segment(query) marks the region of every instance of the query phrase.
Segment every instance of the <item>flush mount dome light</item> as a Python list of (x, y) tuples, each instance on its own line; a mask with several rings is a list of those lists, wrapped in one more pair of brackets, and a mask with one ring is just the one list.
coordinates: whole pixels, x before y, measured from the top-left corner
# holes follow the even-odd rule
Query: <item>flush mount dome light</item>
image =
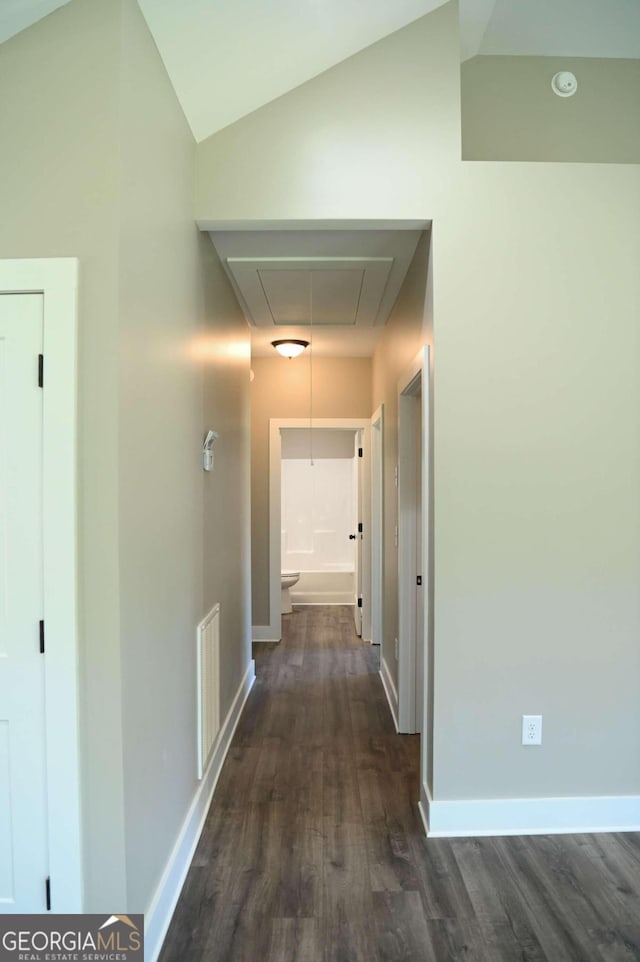
[(576, 93), (577, 87), (577, 79), (574, 74), (568, 71), (560, 71), (553, 76), (551, 83), (554, 93), (561, 97), (569, 97)]
[(284, 357), (291, 359), (300, 355), (309, 346), (309, 342), (305, 340), (289, 339), (282, 339), (271, 342), (273, 347)]

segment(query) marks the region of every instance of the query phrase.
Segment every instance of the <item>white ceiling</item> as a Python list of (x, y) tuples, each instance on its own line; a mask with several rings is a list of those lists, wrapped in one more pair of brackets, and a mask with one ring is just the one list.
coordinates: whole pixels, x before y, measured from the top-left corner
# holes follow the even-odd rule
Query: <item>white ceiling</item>
[(420, 229), (352, 230), (273, 230), (252, 231), (211, 231), (210, 236), (235, 291), (251, 330), (253, 356), (273, 356), (272, 340), (281, 338), (312, 339), (314, 356), (370, 356), (396, 300), (421, 234)]
[[(183, 0), (138, 0), (196, 140), (202, 139), (443, 4), (443, 0)], [(381, 245), (383, 232), (371, 232), (370, 243), (364, 243), (364, 232), (346, 231), (332, 238), (327, 231), (308, 232), (303, 238), (289, 233), (285, 243), (273, 231), (245, 237), (234, 249), (229, 233), (212, 236), (251, 326), (253, 354), (272, 355), (271, 341), (277, 337), (309, 338), (309, 327), (304, 308), (310, 283), (316, 294), (314, 353), (320, 356), (370, 356), (398, 293), (420, 232), (399, 231), (389, 246)], [(640, 0), (460, 0), (461, 59), (482, 55), (556, 56), (640, 58)], [(7, 39), (71, 0), (0, 0), (0, 42)], [(333, 258), (333, 263), (291, 264), (298, 257)], [(255, 258), (253, 265), (229, 265), (231, 256)], [(268, 257), (290, 260), (274, 273)], [(339, 259), (360, 258), (348, 273)]]
[(56, 9), (66, 4), (70, 0), (0, 0), (0, 42), (3, 42), (44, 17)]
[[(138, 0), (196, 139), (201, 140), (403, 26), (443, 5), (443, 0), (237, 0)], [(460, 0), (461, 59), (481, 54), (640, 58), (640, 0)], [(0, 0), (0, 43), (65, 4), (68, 0)]]
[(138, 0), (195, 136), (198, 141), (290, 90), (441, 5), (443, 0), (291, 0)]
[(485, 17), (485, 29), (480, 37), (478, 28), (472, 37), (466, 31), (467, 45), (465, 49), (465, 30), (462, 30), (462, 60), (474, 55), (560, 56), (640, 59), (640, 0), (460, 0), (461, 22), (469, 24), (474, 18), (479, 22)]

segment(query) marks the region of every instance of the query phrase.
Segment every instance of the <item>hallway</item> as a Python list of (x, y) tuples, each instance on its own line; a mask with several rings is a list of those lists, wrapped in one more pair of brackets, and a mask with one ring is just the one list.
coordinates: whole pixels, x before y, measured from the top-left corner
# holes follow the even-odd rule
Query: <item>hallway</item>
[(590, 962), (640, 959), (640, 837), (634, 834), (426, 840), (415, 804), (418, 782), (418, 737), (396, 735), (378, 676), (378, 651), (356, 637), (350, 607), (302, 607), (284, 619), (281, 644), (255, 646), (257, 678), (225, 762), (207, 821), (160, 957), (160, 962), (415, 962), (444, 962), (461, 959), (488, 962)]

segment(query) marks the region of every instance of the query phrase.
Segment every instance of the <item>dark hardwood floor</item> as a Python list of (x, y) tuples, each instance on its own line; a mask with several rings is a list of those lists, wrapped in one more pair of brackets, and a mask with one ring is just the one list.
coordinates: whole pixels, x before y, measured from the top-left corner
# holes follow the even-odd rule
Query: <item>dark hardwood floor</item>
[(640, 960), (640, 834), (584, 835), (426, 840), (417, 811), (418, 738), (395, 734), (378, 674), (378, 652), (355, 636), (350, 608), (306, 607), (287, 617), (281, 644), (255, 646), (257, 679), (225, 762), (207, 821), (160, 957), (160, 962), (432, 962), (587, 962)]

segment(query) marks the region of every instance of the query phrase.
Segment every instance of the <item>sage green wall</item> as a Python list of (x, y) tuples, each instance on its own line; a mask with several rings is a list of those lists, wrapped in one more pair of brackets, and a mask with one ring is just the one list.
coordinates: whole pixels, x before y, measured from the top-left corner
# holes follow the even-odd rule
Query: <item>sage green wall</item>
[(0, 46), (0, 122), (3, 133), (0, 154), (0, 257), (79, 257), (80, 261), (79, 318), (79, 523), (81, 720), (85, 887), (89, 903), (97, 909), (127, 904), (125, 879), (119, 623), (118, 524), (118, 222), (119, 80), (121, 9), (113, 0), (74, 1)]
[[(198, 786), (196, 763), (196, 625), (216, 601), (220, 603), (221, 718), (225, 718), (249, 661), (247, 540), (249, 517), (248, 463), (249, 331), (209, 239), (198, 231), (193, 220), (193, 179), (195, 143), (136, 1), (123, 0), (120, 81), (119, 276), (119, 407), (120, 628), (122, 659), (125, 817), (128, 911), (146, 912)], [(203, 474), (201, 448), (205, 425), (218, 430), (214, 473)]]
[[(343, 62), (198, 144), (196, 158), (196, 216), (203, 220), (286, 219), (286, 210), (302, 212), (305, 219), (421, 219), (420, 210), (432, 208), (446, 189), (451, 175), (450, 158), (460, 156), (459, 57), (456, 50), (457, 12), (454, 4), (448, 4)], [(330, 181), (333, 190), (315, 188)]]
[[(277, 356), (270, 358), (255, 357), (251, 363), (255, 378), (251, 384), (251, 531), (253, 624), (259, 626), (269, 625), (269, 419), (274, 418), (306, 418), (309, 414), (309, 354), (290, 360)], [(371, 414), (371, 358), (321, 358), (313, 359), (313, 411), (316, 418), (369, 418)]]
[[(638, 794), (640, 786), (640, 385), (636, 367), (640, 342), (640, 220), (640, 171), (636, 166), (471, 164), (460, 167), (455, 201), (438, 221), (433, 249), (436, 341), (435, 418), (436, 601), (435, 790), (440, 798)], [(519, 726), (523, 712), (544, 716), (544, 743), (540, 752), (521, 748)]]
[[(462, 64), (462, 157), (467, 160), (536, 161), (611, 163), (640, 163), (640, 60), (550, 57), (477, 56)], [(561, 69), (575, 73), (578, 83), (576, 94), (568, 98), (560, 98), (551, 90), (551, 78)]]
[(426, 232), (420, 240), (397, 301), (373, 357), (372, 410), (384, 403), (384, 603), (383, 607), (384, 621), (382, 653), (397, 689), (398, 681), (398, 666), (395, 656), (395, 640), (398, 636), (398, 554), (395, 544), (395, 528), (398, 523), (397, 489), (395, 483), (395, 470), (398, 463), (398, 381), (411, 365), (419, 350), (426, 344), (433, 345), (433, 321), (427, 296), (430, 238)]
[(206, 326), (198, 351), (203, 357), (205, 374), (203, 435), (210, 427), (220, 434), (214, 446), (214, 470), (204, 478), (204, 611), (209, 611), (216, 602), (221, 602), (221, 639), (220, 686), (222, 718), (226, 716), (251, 658), (251, 620), (250, 391), (250, 335), (246, 321), (208, 235), (203, 235), (201, 244), (207, 280), (205, 290)]
[[(249, 494), (249, 339), (246, 325), (209, 240), (193, 225), (194, 142), (135, 0), (75, 0), (0, 47), (0, 117), (4, 131), (0, 165), (0, 257), (77, 256), (80, 260), (79, 352), (80, 356), (80, 630), (85, 911), (147, 911), (197, 787), (195, 721), (195, 628), (212, 603), (221, 603), (221, 711), (226, 714), (250, 659), (248, 540)], [(200, 450), (205, 425), (220, 431), (216, 471), (204, 478)]]
[[(639, 334), (640, 168), (632, 165), (461, 162), (457, 7), (452, 2), (197, 146), (198, 219), (432, 218), (434, 352), (435, 617), (433, 790), (436, 799), (640, 793), (640, 774), (640, 388), (636, 367)], [(534, 753), (520, 746), (520, 715), (533, 712), (544, 714), (544, 745)]]

